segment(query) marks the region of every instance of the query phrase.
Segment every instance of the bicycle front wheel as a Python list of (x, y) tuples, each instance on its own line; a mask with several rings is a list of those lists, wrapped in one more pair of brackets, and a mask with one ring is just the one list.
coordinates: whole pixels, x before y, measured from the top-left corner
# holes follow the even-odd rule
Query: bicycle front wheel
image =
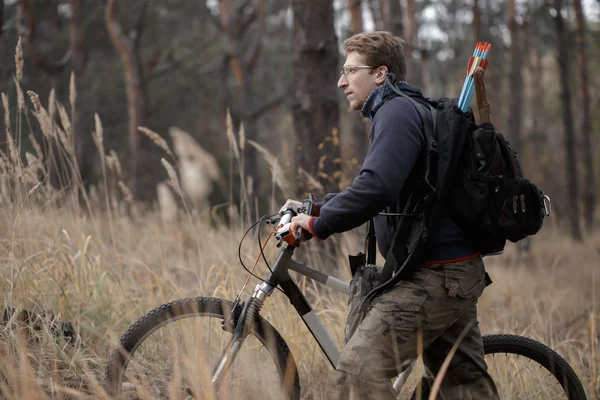
[(109, 395), (129, 399), (207, 399), (222, 398), (259, 399), (269, 398), (298, 400), (300, 392), (299, 379), (295, 363), (288, 346), (276, 330), (264, 318), (258, 317), (240, 351), (216, 390), (211, 383), (213, 369), (223, 350), (229, 343), (233, 335), (232, 329), (225, 320), (232, 310), (232, 303), (223, 299), (199, 297), (179, 300), (159, 306), (135, 322), (120, 339), (120, 347), (113, 352), (107, 364), (104, 381), (104, 388)]

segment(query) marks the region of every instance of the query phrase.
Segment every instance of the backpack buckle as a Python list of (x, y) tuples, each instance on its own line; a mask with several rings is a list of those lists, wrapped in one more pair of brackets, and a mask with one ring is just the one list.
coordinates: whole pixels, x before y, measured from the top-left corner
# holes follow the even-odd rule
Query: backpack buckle
[(550, 216), (551, 210), (551, 200), (549, 196), (545, 195), (543, 195), (543, 199), (544, 211), (545, 216)]

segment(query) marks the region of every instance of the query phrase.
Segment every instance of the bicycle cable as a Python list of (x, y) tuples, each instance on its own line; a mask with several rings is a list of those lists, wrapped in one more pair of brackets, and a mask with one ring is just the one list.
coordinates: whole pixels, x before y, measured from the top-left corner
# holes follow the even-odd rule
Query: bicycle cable
[[(257, 234), (257, 238), (260, 251), (260, 255), (262, 255), (262, 257), (268, 269), (271, 273), (272, 274), (273, 272), (264, 254), (264, 247), (262, 246), (261, 237), (261, 225), (262, 221), (271, 217), (272, 216), (262, 216), (260, 220), (258, 225)], [(270, 237), (272, 235), (269, 235), (269, 239)]]
[[(250, 276), (254, 277), (260, 281), (267, 283), (266, 280), (253, 273), (254, 270), (261, 256), (261, 254), (267, 265), (272, 274), (272, 271), (264, 255), (264, 248), (261, 241), (259, 235), (259, 245), (261, 253), (259, 255), (252, 270), (249, 270), (244, 263), (241, 254), (241, 250), (243, 242), (245, 238), (252, 228), (259, 224), (259, 232), (260, 230), (260, 225), (263, 220), (269, 220), (269, 222), (274, 223), (272, 218), (279, 214), (272, 214), (270, 215), (264, 216), (249, 227), (242, 237), (238, 249), (238, 257), (240, 262), (242, 266), (249, 274), (248, 278), (242, 289), (235, 298), (234, 303), (235, 304), (238, 302), (250, 278)], [(274, 232), (275, 231), (271, 232), (264, 245), (265, 247), (268, 241)], [(275, 287), (278, 290), (285, 294), (281, 288)]]

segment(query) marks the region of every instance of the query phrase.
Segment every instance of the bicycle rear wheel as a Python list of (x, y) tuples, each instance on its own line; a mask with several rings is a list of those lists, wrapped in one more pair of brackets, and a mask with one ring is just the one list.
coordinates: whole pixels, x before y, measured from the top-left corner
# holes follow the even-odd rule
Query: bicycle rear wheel
[[(586, 400), (586, 395), (580, 380), (569, 364), (558, 354), (548, 347), (534, 340), (514, 335), (489, 335), (483, 337), (485, 357), (489, 372), (497, 387), (500, 400), (527, 399), (553, 399)], [(423, 378), (421, 382), (422, 386), (421, 397), (417, 396), (416, 390), (412, 393), (411, 400), (429, 399), (433, 378)]]
[(548, 347), (534, 340), (514, 335), (492, 335), (483, 337), (484, 349), (489, 372), (496, 383), (501, 399), (555, 399), (586, 400), (586, 396), (583, 386), (571, 366), (558, 354)]
[(155, 399), (162, 398), (189, 399), (236, 398), (253, 399), (275, 398), (299, 399), (300, 390), (299, 379), (294, 360), (287, 345), (276, 330), (266, 320), (258, 317), (248, 337), (216, 393), (211, 383), (213, 368), (223, 349), (232, 338), (232, 329), (228, 323), (223, 323), (232, 309), (232, 303), (223, 299), (199, 297), (179, 300), (157, 307), (134, 323), (120, 339), (120, 348), (113, 352), (107, 364), (104, 381), (104, 388), (109, 395), (129, 399)]

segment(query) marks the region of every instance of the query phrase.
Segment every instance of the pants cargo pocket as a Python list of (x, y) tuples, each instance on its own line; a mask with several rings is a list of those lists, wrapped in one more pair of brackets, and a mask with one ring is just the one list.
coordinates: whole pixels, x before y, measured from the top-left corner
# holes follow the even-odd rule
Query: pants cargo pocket
[(402, 280), (395, 286), (373, 300), (372, 307), (384, 313), (394, 313), (402, 311), (411, 312), (419, 312), (423, 310), (423, 305), (429, 294), (427, 288), (428, 283), (435, 273), (434, 270), (423, 268), (415, 272), (410, 280)]
[(350, 282), (348, 303), (350, 308), (346, 323), (345, 332), (345, 342), (347, 343), (354, 333), (364, 318), (370, 306), (364, 300), (367, 294), (374, 288), (379, 286), (381, 278), (381, 268), (373, 265), (367, 265), (359, 268)]
[(475, 259), (444, 265), (443, 271), (445, 278), (445, 288), (447, 289), (449, 297), (459, 297), (465, 299), (475, 300), (481, 296), (487, 284), (486, 274), (483, 262), (479, 257)]

